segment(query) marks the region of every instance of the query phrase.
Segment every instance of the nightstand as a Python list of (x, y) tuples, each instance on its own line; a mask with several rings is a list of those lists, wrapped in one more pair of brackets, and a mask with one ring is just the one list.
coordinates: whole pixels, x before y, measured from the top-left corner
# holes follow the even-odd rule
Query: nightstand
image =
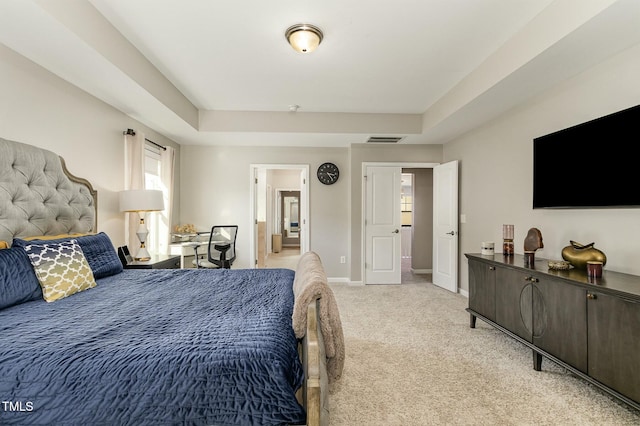
[(180, 269), (180, 256), (170, 255), (153, 255), (150, 260), (146, 261), (135, 261), (128, 264), (123, 268), (127, 269)]

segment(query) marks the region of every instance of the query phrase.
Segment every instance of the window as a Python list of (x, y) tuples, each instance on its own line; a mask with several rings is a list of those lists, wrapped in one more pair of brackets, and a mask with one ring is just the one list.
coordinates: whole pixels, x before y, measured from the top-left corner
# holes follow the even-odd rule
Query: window
[[(163, 187), (161, 180), (161, 165), (159, 148), (146, 143), (145, 148), (145, 189), (162, 190), (166, 197), (166, 192)], [(155, 254), (162, 253), (160, 246), (159, 237), (162, 232), (168, 232), (162, 228), (161, 212), (154, 212), (146, 215), (146, 223), (149, 233), (146, 246), (150, 253)]]
[(407, 226), (412, 224), (413, 200), (413, 174), (407, 173), (403, 173), (401, 176), (402, 185), (401, 194), (401, 209), (402, 225)]

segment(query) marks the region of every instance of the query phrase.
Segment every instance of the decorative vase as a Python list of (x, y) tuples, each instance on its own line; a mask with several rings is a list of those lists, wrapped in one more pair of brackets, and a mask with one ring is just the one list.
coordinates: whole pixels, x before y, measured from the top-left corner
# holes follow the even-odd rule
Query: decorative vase
[(581, 244), (570, 239), (570, 245), (562, 249), (562, 258), (570, 263), (576, 268), (586, 270), (588, 261), (595, 261), (602, 262), (603, 267), (606, 263), (606, 255), (601, 251), (595, 248), (593, 242), (586, 245)]

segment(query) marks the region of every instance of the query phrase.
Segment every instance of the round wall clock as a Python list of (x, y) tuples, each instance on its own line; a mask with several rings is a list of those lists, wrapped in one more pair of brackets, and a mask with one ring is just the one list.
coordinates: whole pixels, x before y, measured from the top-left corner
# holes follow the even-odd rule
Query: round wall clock
[(326, 162), (319, 166), (317, 172), (317, 176), (320, 182), (326, 185), (330, 185), (335, 183), (339, 177), (339, 171), (338, 167), (334, 164), (329, 162)]

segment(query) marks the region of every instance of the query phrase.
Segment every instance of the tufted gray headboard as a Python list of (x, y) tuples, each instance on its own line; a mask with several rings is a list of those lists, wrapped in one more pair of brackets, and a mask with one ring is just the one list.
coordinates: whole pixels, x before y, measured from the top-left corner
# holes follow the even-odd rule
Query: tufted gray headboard
[(71, 175), (66, 168), (64, 160), (53, 152), (25, 144), (0, 138), (0, 241), (5, 241), (10, 244), (14, 237), (23, 237), (43, 235), (96, 232), (97, 226), (97, 193), (88, 181)]

